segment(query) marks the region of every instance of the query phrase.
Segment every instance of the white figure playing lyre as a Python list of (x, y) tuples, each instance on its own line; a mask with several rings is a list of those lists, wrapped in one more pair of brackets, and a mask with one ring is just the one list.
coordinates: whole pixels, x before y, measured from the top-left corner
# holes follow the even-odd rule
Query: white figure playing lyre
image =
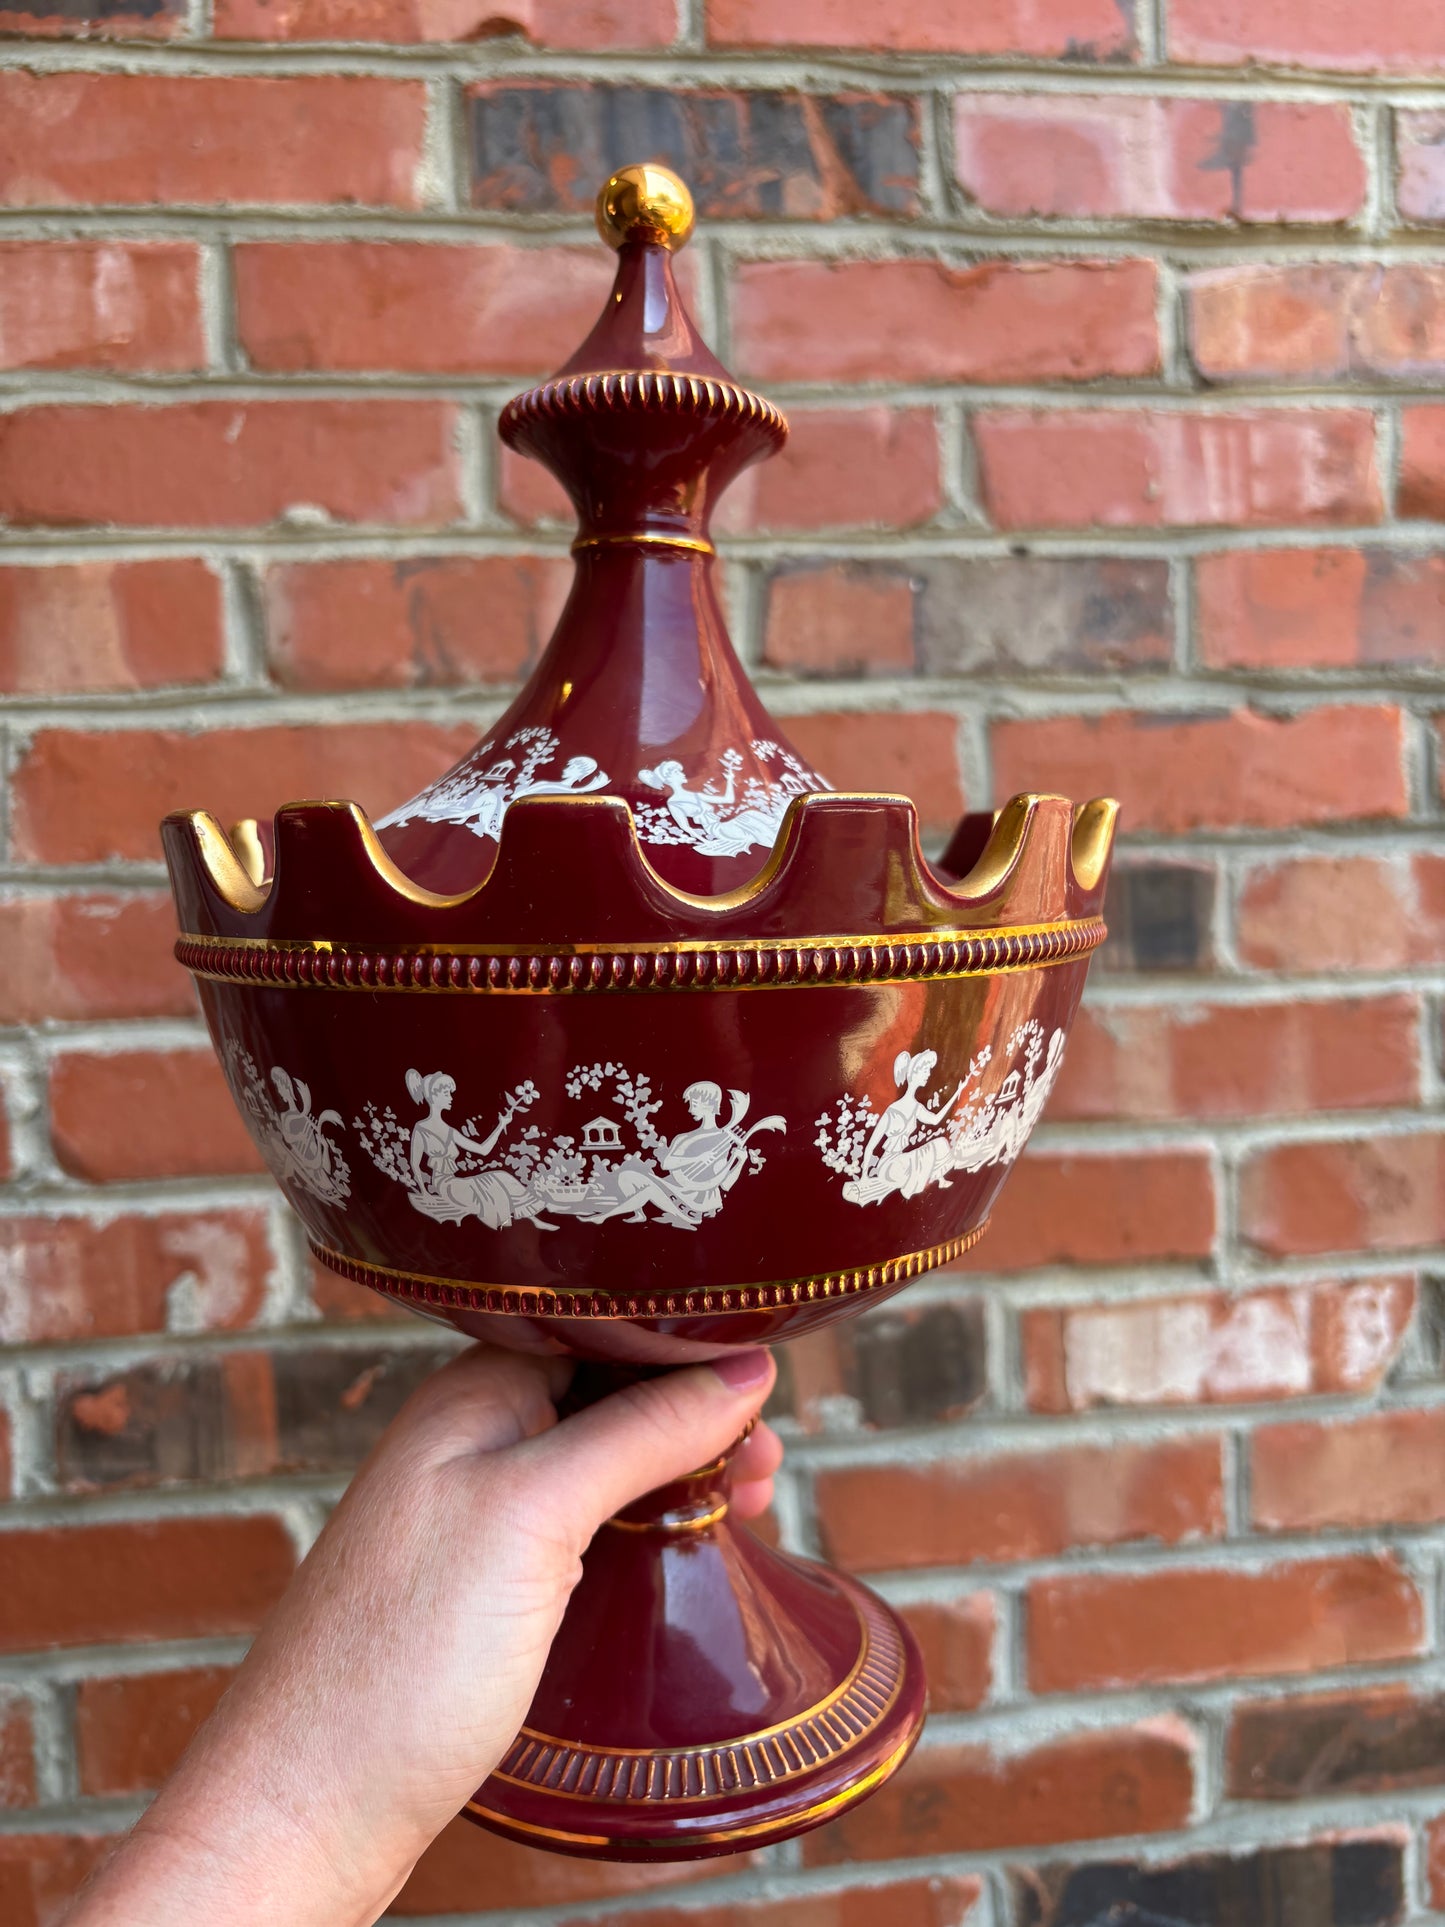
[(730, 1116), (725, 1124), (718, 1122), (724, 1093), (712, 1080), (698, 1080), (686, 1089), (683, 1099), (697, 1124), (660, 1147), (650, 1161), (632, 1154), (614, 1169), (597, 1174), (577, 1212), (590, 1223), (624, 1215), (629, 1222), (644, 1223), (649, 1205), (669, 1223), (689, 1230), (722, 1209), (724, 1198), (749, 1162), (749, 1139), (762, 1130), (786, 1131), (786, 1120), (778, 1113), (762, 1118), (745, 1130), (741, 1127), (751, 1099), (748, 1093), (732, 1089)]
[(944, 1124), (966, 1086), (962, 1079), (949, 1099), (938, 1108), (929, 1108), (919, 1096), (937, 1066), (937, 1053), (930, 1049), (915, 1053), (900, 1051), (893, 1066), (895, 1083), (901, 1087), (901, 1095), (890, 1103), (874, 1125), (864, 1148), (859, 1176), (844, 1184), (843, 1197), (857, 1204), (879, 1202), (895, 1193), (911, 1199), (932, 1183), (947, 1189), (954, 1160), (952, 1146)]
[(285, 1108), (276, 1113), (275, 1122), (285, 1157), (300, 1182), (324, 1199), (339, 1201), (349, 1194), (349, 1169), (338, 1147), (324, 1135), (328, 1124), (344, 1129), (344, 1119), (333, 1109), (324, 1109), (313, 1118), (309, 1086), (279, 1066), (273, 1067), (269, 1076)]

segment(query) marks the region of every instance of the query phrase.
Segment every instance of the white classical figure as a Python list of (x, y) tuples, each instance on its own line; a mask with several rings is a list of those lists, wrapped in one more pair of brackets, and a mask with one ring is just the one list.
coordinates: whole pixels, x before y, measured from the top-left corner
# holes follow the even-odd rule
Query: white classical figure
[(933, 1183), (947, 1188), (954, 1152), (944, 1124), (965, 1087), (962, 1080), (942, 1108), (930, 1109), (919, 1096), (937, 1066), (937, 1053), (931, 1050), (913, 1053), (901, 1051), (894, 1062), (894, 1080), (903, 1093), (889, 1105), (875, 1123), (866, 1144), (858, 1177), (843, 1186), (843, 1195), (851, 1202), (867, 1205), (899, 1192), (909, 1199)]
[(473, 767), (495, 744), (485, 741), (464, 768), (453, 771), (416, 797), (377, 820), (376, 828), (397, 827), (414, 820), (452, 822), (480, 837), (498, 839), (507, 808), (524, 796), (589, 794), (605, 788), (609, 778), (593, 757), (580, 755), (569, 758), (559, 775), (549, 777), (538, 774), (555, 755), (560, 742), (551, 730), (535, 727), (512, 732), (503, 747), (521, 755), (502, 755), (481, 769)]
[(307, 1083), (278, 1066), (271, 1068), (271, 1080), (285, 1107), (275, 1115), (275, 1125), (286, 1160), (298, 1182), (324, 1199), (337, 1202), (349, 1195), (349, 1169), (339, 1147), (324, 1135), (328, 1124), (344, 1129), (344, 1119), (333, 1109), (323, 1109), (316, 1117), (311, 1114), (311, 1094)]
[(511, 1225), (516, 1218), (536, 1218), (540, 1208), (530, 1196), (528, 1186), (507, 1170), (493, 1166), (463, 1171), (461, 1165), (490, 1156), (514, 1114), (512, 1104), (505, 1105), (494, 1129), (484, 1140), (474, 1139), (445, 1119), (456, 1092), (455, 1080), (444, 1071), (423, 1074), (411, 1068), (406, 1075), (407, 1090), (414, 1102), (427, 1106), (426, 1115), (412, 1127), (409, 1150), (410, 1171), (414, 1182), (409, 1194), (414, 1208), (442, 1222), (458, 1222), (474, 1216), (493, 1230)]
[(680, 762), (667, 758), (654, 768), (638, 770), (638, 781), (668, 793), (664, 808), (681, 834), (678, 840), (690, 844), (699, 854), (712, 857), (740, 856), (755, 847), (771, 848), (792, 795), (772, 791), (760, 802), (738, 804), (735, 800), (735, 781), (741, 758), (735, 755), (723, 757), (726, 779), (721, 791), (708, 784), (693, 789)]
[(749, 1140), (763, 1130), (786, 1131), (786, 1120), (774, 1113), (742, 1129), (751, 1096), (738, 1090), (730, 1091), (730, 1114), (726, 1124), (718, 1121), (724, 1095), (720, 1086), (709, 1080), (698, 1080), (685, 1089), (684, 1100), (697, 1126), (662, 1145), (650, 1159), (630, 1154), (617, 1166), (596, 1172), (585, 1197), (577, 1204), (577, 1214), (592, 1223), (623, 1215), (629, 1222), (644, 1223), (649, 1206), (675, 1227), (691, 1229), (722, 1209), (724, 1198), (747, 1166)]

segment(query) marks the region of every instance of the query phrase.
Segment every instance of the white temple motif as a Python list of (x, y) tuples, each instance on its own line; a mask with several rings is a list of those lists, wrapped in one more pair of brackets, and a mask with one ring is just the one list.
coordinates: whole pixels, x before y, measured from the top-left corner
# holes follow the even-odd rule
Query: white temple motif
[(277, 1065), (269, 1073), (275, 1096), (268, 1091), (255, 1059), (235, 1040), (227, 1044), (225, 1056), (240, 1106), (267, 1163), (278, 1180), (292, 1182), (326, 1202), (341, 1203), (350, 1195), (350, 1168), (340, 1146), (325, 1134), (328, 1126), (343, 1127), (343, 1119), (335, 1110), (325, 1109), (313, 1116), (309, 1085)]
[(354, 1124), (377, 1169), (407, 1187), (414, 1208), (437, 1221), (459, 1223), (473, 1217), (495, 1230), (525, 1219), (543, 1230), (557, 1229), (556, 1218), (573, 1217), (589, 1222), (665, 1223), (690, 1231), (721, 1210), (727, 1194), (745, 1172), (761, 1170), (765, 1158), (752, 1140), (760, 1131), (786, 1131), (786, 1119), (774, 1113), (744, 1127), (750, 1095), (732, 1089), (726, 1121), (722, 1117), (724, 1090), (709, 1080), (695, 1081), (682, 1094), (694, 1126), (666, 1139), (652, 1121), (662, 1106), (646, 1076), (634, 1076), (618, 1063), (577, 1066), (566, 1077), (567, 1095), (575, 1100), (609, 1090), (616, 1115), (597, 1114), (582, 1122), (579, 1134), (546, 1135), (534, 1124), (508, 1136), (510, 1126), (541, 1094), (529, 1078), (506, 1095), (489, 1130), (471, 1118), (457, 1124), (448, 1119), (458, 1086), (450, 1073), (407, 1071), (407, 1094), (425, 1113), (410, 1124), (370, 1103)]
[(845, 1179), (842, 1190), (845, 1200), (860, 1205), (876, 1204), (895, 1194), (911, 1199), (932, 1185), (948, 1189), (953, 1174), (1013, 1163), (1048, 1099), (1062, 1062), (1065, 1032), (1057, 1028), (1046, 1038), (1043, 1024), (1031, 1018), (1014, 1030), (1005, 1047), (1011, 1067), (999, 1083), (985, 1092), (982, 1077), (994, 1054), (986, 1045), (974, 1056), (950, 1093), (943, 1087), (924, 1097), (939, 1065), (936, 1051), (899, 1052), (892, 1070), (901, 1094), (877, 1114), (868, 1096), (845, 1095), (817, 1120), (817, 1144), (826, 1165)]
[(639, 836), (645, 844), (689, 844), (698, 854), (709, 857), (740, 856), (755, 848), (772, 849), (789, 804), (798, 796), (832, 787), (775, 741), (757, 740), (750, 746), (761, 764), (778, 764), (778, 773), (754, 773), (737, 782), (745, 759), (734, 747), (720, 753), (718, 778), (689, 776), (678, 761), (670, 759), (638, 772), (638, 782), (667, 794), (664, 804), (638, 804), (634, 810)]
[[(556, 733), (544, 727), (525, 727), (511, 733), (500, 746), (495, 738), (486, 738), (465, 764), (414, 798), (376, 821), (376, 829), (401, 826), (413, 821), (448, 822), (467, 829), (479, 837), (495, 839), (500, 835), (502, 820), (509, 805), (525, 795), (585, 795), (603, 789), (610, 779), (593, 758), (574, 755), (557, 774), (541, 774), (555, 760), (560, 745)], [(484, 759), (499, 747), (502, 753), (486, 764)]]

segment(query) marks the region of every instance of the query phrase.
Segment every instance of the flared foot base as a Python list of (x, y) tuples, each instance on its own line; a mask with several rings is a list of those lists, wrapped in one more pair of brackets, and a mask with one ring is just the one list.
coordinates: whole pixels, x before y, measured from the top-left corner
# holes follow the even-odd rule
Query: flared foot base
[(726, 1466), (721, 1461), (610, 1521), (591, 1546), (527, 1723), (500, 1766), (465, 1810), (474, 1821), (509, 1837), (550, 1850), (603, 1859), (673, 1862), (748, 1850), (822, 1825), (879, 1787), (905, 1760), (924, 1722), (925, 1686), (921, 1661), (910, 1633), (888, 1606), (854, 1579), (774, 1551), (727, 1517)]
[(748, 1732), (722, 1731), (712, 1743), (683, 1747), (621, 1748), (524, 1729), (502, 1766), (465, 1810), (478, 1823), (522, 1842), (580, 1856), (620, 1860), (669, 1861), (724, 1855), (784, 1839), (830, 1821), (885, 1782), (908, 1755), (922, 1726), (924, 1693), (920, 1661), (906, 1628), (882, 1601), (852, 1582), (797, 1561), (798, 1569), (830, 1582), (854, 1610), (858, 1634), (855, 1662), (829, 1693), (788, 1720)]

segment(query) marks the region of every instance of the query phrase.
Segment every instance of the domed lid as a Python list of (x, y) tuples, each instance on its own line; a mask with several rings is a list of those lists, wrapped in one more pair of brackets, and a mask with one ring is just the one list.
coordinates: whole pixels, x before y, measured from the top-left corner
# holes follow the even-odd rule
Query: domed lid
[(469, 889), (490, 870), (505, 810), (524, 795), (609, 795), (628, 801), (645, 856), (666, 881), (691, 893), (716, 894), (735, 889), (764, 866), (793, 797), (832, 787), (805, 762), (763, 707), (733, 652), (716, 595), (710, 520), (718, 496), (746, 465), (775, 453), (787, 436), (787, 422), (773, 405), (734, 382), (702, 341), (677, 290), (670, 257), (692, 231), (692, 201), (684, 184), (664, 167), (626, 167), (606, 183), (597, 200), (598, 228), (620, 258), (604, 313), (560, 372), (509, 402), (498, 426), (506, 444), (541, 461), (564, 485), (578, 515), (573, 588), (547, 648), (523, 691), (484, 739), (446, 774), (376, 822), (381, 843), (408, 877), (434, 891)]

